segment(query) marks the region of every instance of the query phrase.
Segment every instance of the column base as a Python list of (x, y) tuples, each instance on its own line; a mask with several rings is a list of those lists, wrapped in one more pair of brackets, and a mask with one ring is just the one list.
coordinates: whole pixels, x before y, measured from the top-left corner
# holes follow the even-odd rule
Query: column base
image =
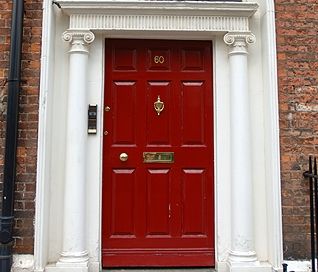
[[(45, 271), (46, 272), (89, 272), (100, 272), (100, 262), (93, 261), (88, 263), (88, 268), (79, 266), (80, 267), (60, 267), (55, 265), (57, 264), (48, 264), (43, 271), (42, 269), (41, 272)], [(39, 271), (37, 272), (40, 272), (40, 269)]]
[(62, 267), (52, 266), (48, 266), (45, 268), (45, 272), (88, 272), (88, 267)]
[(230, 272), (273, 272), (273, 269), (271, 265), (267, 263), (262, 263), (258, 261), (252, 262), (233, 262), (229, 261), (228, 263), (227, 261), (227, 271)]
[(229, 263), (257, 263), (257, 259), (256, 252), (254, 251), (248, 251), (244, 252), (240, 251), (235, 251), (231, 250), (229, 254), (229, 258), (228, 259)]
[(77, 264), (77, 266), (88, 266), (88, 262), (89, 258), (88, 256), (88, 252), (85, 250), (86, 251), (78, 252), (63, 252), (60, 254), (61, 256), (58, 262), (57, 261), (57, 266), (67, 266), (71, 265), (72, 266), (75, 264)]
[(49, 270), (47, 271), (51, 271), (68, 272), (66, 271), (73, 272), (88, 272), (88, 261), (89, 259), (87, 250), (82, 252), (62, 252), (59, 260), (53, 270)]

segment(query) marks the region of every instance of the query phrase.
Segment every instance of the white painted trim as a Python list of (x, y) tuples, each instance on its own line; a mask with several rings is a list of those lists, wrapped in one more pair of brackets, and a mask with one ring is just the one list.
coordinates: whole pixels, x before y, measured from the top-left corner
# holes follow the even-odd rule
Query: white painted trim
[[(279, 159), (278, 118), (277, 111), (278, 105), (277, 96), (275, 32), (272, 25), (267, 23), (263, 23), (263, 28), (261, 40), (263, 44), (267, 40), (269, 44), (264, 44), (267, 52), (275, 52), (268, 55), (264, 52), (263, 61), (268, 57), (269, 61), (263, 63), (263, 79), (264, 95), (267, 95), (267, 101), (263, 107), (267, 109), (265, 113), (268, 117), (265, 123), (267, 132), (266, 139), (266, 160), (269, 160), (266, 166), (268, 184), (267, 193), (267, 202), (268, 218), (272, 216), (272, 220), (268, 222), (268, 235), (273, 235), (268, 247), (269, 254), (275, 248), (269, 261), (273, 266), (279, 267), (282, 254), (281, 243), (280, 190), (279, 167)], [(50, 163), (50, 135), (49, 130), (51, 126), (50, 113), (48, 106), (49, 93), (53, 91), (53, 87), (49, 85), (51, 68), (53, 52), (52, 47), (55, 43), (44, 37), (54, 37), (54, 30), (51, 26), (47, 27), (45, 23), (50, 25), (52, 21), (51, 14), (43, 18), (43, 33), (41, 79), (39, 130), (38, 159), (37, 192), (36, 206), (35, 245), (35, 259), (36, 271), (42, 271), (47, 263), (46, 251), (48, 250), (49, 245), (47, 241), (49, 235), (47, 231), (49, 210), (45, 205), (50, 201), (49, 187), (48, 185), (49, 167), (45, 167)], [(222, 31), (212, 28), (209, 30), (203, 31), (198, 28), (192, 28), (185, 31), (170, 27), (161, 30), (151, 29), (149, 26), (149, 31), (139, 31), (138, 28), (128, 31), (119, 27), (116, 29), (95, 29), (96, 34), (102, 33), (103, 37), (115, 37), (136, 38), (138, 33), (138, 38), (158, 38), (189, 39), (191, 40), (202, 39), (212, 40), (214, 35), (218, 35), (223, 31), (227, 31), (232, 29), (223, 29)], [(71, 11), (71, 3), (75, 11), (75, 7), (78, 8), (85, 4), (108, 3), (118, 4), (122, 5), (125, 1), (70, 1), (58, 1), (65, 4), (70, 3), (67, 13)], [(235, 5), (247, 7), (249, 5), (252, 14), (256, 11), (256, 4), (244, 2), (242, 3), (228, 3), (223, 5)], [(273, 19), (274, 12), (267, 7), (268, 12), (263, 15), (262, 20), (266, 22), (267, 18)], [(47, 11), (51, 10), (51, 0), (44, 0), (44, 7)], [(225, 266), (222, 259), (219, 263), (219, 271), (225, 271)], [(251, 15), (244, 14), (240, 10), (237, 14), (243, 17), (243, 21)], [(178, 11), (174, 10), (170, 15), (182, 18)], [(93, 10), (97, 16), (99, 8), (97, 4)], [(184, 1), (195, 5), (201, 1)], [(211, 13), (211, 18), (217, 17), (217, 11)], [(98, 265), (97, 261), (91, 271), (94, 271)], [(234, 11), (229, 9), (228, 13), (233, 16)], [(162, 15), (157, 9), (157, 15), (164, 19)], [(216, 237), (216, 248), (218, 244), (220, 237)], [(207, 12), (201, 10), (201, 14), (197, 16), (204, 16), (203, 12)], [(101, 13), (107, 14), (107, 9)], [(230, 16), (223, 16), (227, 18), (235, 18)], [(130, 11), (126, 9), (126, 16)], [(267, 0), (268, 3), (272, 3), (272, 0)], [(150, 1), (137, 1), (145, 3)], [(219, 177), (222, 173), (216, 173)], [(218, 3), (216, 2), (209, 4), (212, 5)], [(264, 88), (266, 81), (268, 85)], [(131, 3), (136, 1), (126, 1)], [(193, 11), (188, 11), (189, 15)], [(92, 21), (88, 25), (93, 25)], [(218, 157), (223, 156), (218, 153)], [(136, 13), (139, 14), (146, 10)], [(164, 1), (165, 4), (170, 1)], [(86, 15), (81, 17), (84, 19)]]
[(59, 2), (62, 8), (70, 17), (70, 29), (80, 29), (99, 30), (104, 32), (108, 30), (121, 30), (130, 31), (134, 30), (153, 31), (195, 31), (202, 32), (211, 31), (215, 32), (219, 31), (223, 32), (232, 31), (249, 31), (249, 25), (248, 18), (254, 14), (258, 7), (257, 3), (240, 2), (222, 3), (218, 2), (184, 1), (180, 2), (172, 1), (158, 1), (154, 2), (144, 1), (111, 1), (107, 0), (95, 1), (73, 1), (65, 0)]
[(54, 42), (54, 31), (52, 31), (54, 20), (51, 0), (44, 0), (43, 5), (42, 45), (41, 50), (41, 64), (40, 83), (39, 106), (38, 136), (37, 163), (37, 173), (35, 211), (35, 226), (34, 249), (34, 253), (36, 257), (34, 264), (36, 271), (42, 271), (47, 262), (48, 248), (49, 205), (50, 193), (49, 195), (50, 186), (48, 182), (48, 177), (50, 173), (49, 166), (51, 149), (50, 142), (50, 115), (48, 107), (49, 91), (52, 90), (52, 64)]
[(60, 0), (59, 3), (64, 11), (69, 15), (74, 14), (104, 14), (105, 12), (109, 14), (120, 14), (125, 15), (138, 13), (146, 15), (169, 15), (173, 14), (197, 16), (201, 15), (212, 16), (236, 16), (249, 17), (253, 15), (258, 8), (258, 4), (255, 2), (225, 2), (221, 1), (217, 2), (197, 1), (178, 1), (170, 0), (158, 1), (136, 0), (131, 1), (127, 0), (82, 0)]
[(157, 31), (199, 31), (203, 32), (210, 31), (218, 31), (222, 32), (229, 31), (248, 31), (248, 17), (239, 17), (231, 16), (227, 17), (217, 16), (199, 16), (165, 15), (135, 15), (127, 14), (129, 15), (98, 14), (90, 15), (92, 14), (72, 14), (70, 17), (70, 29), (79, 29), (102, 30), (104, 31), (117, 29), (126, 31), (130, 30)]
[(279, 126), (279, 109), (277, 75), (276, 35), (275, 28), (275, 19), (274, 0), (266, 0), (266, 4), (265, 9), (261, 15), (262, 26), (263, 56), (263, 84), (264, 88), (265, 132), (266, 133), (265, 140), (266, 176), (267, 203), (268, 221), (267, 230), (268, 228), (268, 246), (269, 250), (268, 255), (273, 267), (280, 269), (283, 259), (282, 232), (281, 190), (280, 167)]

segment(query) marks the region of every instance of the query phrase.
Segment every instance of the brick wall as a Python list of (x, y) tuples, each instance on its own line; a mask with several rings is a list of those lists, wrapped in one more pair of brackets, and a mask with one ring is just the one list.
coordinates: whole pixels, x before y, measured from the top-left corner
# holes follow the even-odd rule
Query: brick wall
[[(40, 58), (41, 36), (42, 10), (42, 0), (24, 0), (25, 8), (23, 36), (22, 61), (22, 80), (20, 96), (20, 101), (18, 135), (17, 166), (17, 179), (15, 191), (15, 224), (14, 228), (15, 248), (15, 253), (33, 253), (33, 245), (34, 225), (33, 227), (35, 204), (36, 160), (37, 144), (38, 97), (39, 93)], [(2, 184), (3, 178), (4, 146), (5, 142), (5, 132), (7, 89), (7, 82), (9, 63), (11, 20), (11, 5), (12, 1), (0, 0), (0, 181)], [(0, 189), (3, 188), (1, 183)]]
[(308, 169), (308, 158), (310, 154), (318, 155), (318, 48), (318, 0), (276, 0), (276, 11), (278, 55), (278, 69), (280, 112), (280, 130), (282, 191), (283, 213), (284, 258), (310, 258), (309, 199), (309, 193), (308, 184), (301, 174)]

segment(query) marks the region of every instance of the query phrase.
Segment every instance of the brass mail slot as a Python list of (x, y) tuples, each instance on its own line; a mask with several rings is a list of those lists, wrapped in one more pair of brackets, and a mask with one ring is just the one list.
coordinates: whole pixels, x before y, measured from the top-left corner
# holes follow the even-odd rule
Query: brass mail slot
[(173, 163), (174, 161), (174, 152), (143, 152), (143, 162), (146, 163)]

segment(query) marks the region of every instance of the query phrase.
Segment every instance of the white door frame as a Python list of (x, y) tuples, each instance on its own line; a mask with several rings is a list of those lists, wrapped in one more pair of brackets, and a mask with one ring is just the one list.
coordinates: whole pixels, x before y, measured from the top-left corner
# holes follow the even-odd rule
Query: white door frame
[[(256, 82), (256, 88), (260, 88), (264, 99), (253, 99), (261, 102), (263, 110), (260, 114), (264, 126), (260, 135), (254, 133), (256, 121), (252, 118), (251, 123), (253, 136), (264, 148), (263, 158), (253, 166), (253, 171), (258, 170), (264, 174), (261, 185), (256, 185), (253, 192), (257, 194), (264, 187), (266, 192), (262, 203), (258, 204), (252, 196), (251, 203), (255, 206), (254, 215), (266, 225), (265, 241), (260, 238), (261, 234), (255, 231), (255, 246), (258, 257), (255, 263), (252, 258), (244, 269), (267, 271), (279, 268), (282, 260), (279, 161), (278, 115), (275, 33), (272, 0), (260, 7), (255, 3), (243, 2), (220, 3), (189, 1), (182, 2), (164, 1), (153, 2), (145, 1), (63, 1), (59, 1), (63, 11), (70, 20), (67, 35), (82, 37), (85, 42), (85, 32), (97, 36), (89, 48), (85, 43), (90, 52), (88, 67), (95, 71), (99, 68), (103, 68), (103, 64), (95, 64), (99, 57), (103, 58), (104, 38), (149, 38), (166, 39), (213, 40), (214, 70), (215, 161), (216, 236), (217, 264), (218, 271), (240, 271), (240, 268), (233, 268), (228, 256), (231, 240), (231, 215), (223, 211), (228, 205), (231, 177), (226, 173), (230, 152), (229, 148), (231, 133), (229, 125), (223, 123), (229, 120), (230, 105), (227, 101), (230, 95), (228, 80), (230, 66), (227, 54), (227, 46), (223, 41), (223, 36), (227, 33), (235, 39), (243, 38), (245, 43), (252, 42), (249, 38), (252, 29), (262, 47), (255, 45), (251, 46), (249, 65), (260, 71), (262, 82)], [(50, 237), (49, 224), (49, 212), (54, 206), (54, 200), (50, 199), (50, 188), (54, 182), (49, 175), (53, 164), (50, 131), (52, 131), (51, 121), (54, 117), (51, 93), (55, 90), (49, 83), (52, 79), (52, 72), (56, 74), (57, 68), (50, 58), (60, 48), (52, 48), (52, 42), (61, 39), (52, 33), (57, 28), (59, 17), (52, 12), (50, 1), (45, 1), (43, 33), (40, 104), (38, 160), (35, 241), (35, 271), (42, 271), (52, 257), (49, 249), (54, 237)], [(96, 256), (98, 250), (91, 250), (88, 242), (88, 256), (92, 259), (89, 271), (95, 271), (99, 265), (100, 256)], [(71, 267), (74, 271), (81, 271), (82, 263), (77, 263), (72, 267), (50, 265), (46, 271), (70, 271)], [(98, 133), (97, 152), (101, 160), (101, 137)], [(90, 240), (89, 235), (84, 233), (79, 239)], [(101, 169), (96, 177), (101, 185)], [(259, 216), (255, 211), (266, 212), (266, 215)], [(232, 46), (234, 42), (230, 38), (225, 41)], [(84, 205), (84, 210), (92, 210), (89, 205)], [(256, 97), (261, 94), (252, 91), (251, 95)], [(249, 82), (250, 88), (255, 82), (252, 78)], [(249, 69), (246, 76), (255, 72)], [(97, 221), (100, 225), (100, 208)], [(102, 96), (98, 101), (102, 107)], [(218, 70), (219, 64), (223, 71)], [(258, 27), (261, 22), (263, 28)], [(86, 156), (90, 157), (90, 150)], [(255, 226), (256, 222), (250, 222)]]

